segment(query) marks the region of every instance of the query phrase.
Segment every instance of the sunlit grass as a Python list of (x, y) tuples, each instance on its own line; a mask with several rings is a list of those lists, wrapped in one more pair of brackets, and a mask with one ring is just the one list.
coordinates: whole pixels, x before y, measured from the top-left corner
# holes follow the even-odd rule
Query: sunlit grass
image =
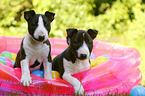
[[(28, 94), (26, 93), (22, 94), (10, 92), (11, 93), (4, 93), (0, 95), (5, 96), (22, 96), (20, 95), (26, 96), (24, 95), (29, 96), (36, 96), (33, 94)], [(103, 96), (130, 96), (130, 95), (126, 93), (120, 94), (116, 93), (115, 95), (111, 94), (105, 95)], [(96, 96), (101, 96), (103, 95), (95, 94), (92, 96), (94, 96), (98, 95)], [(63, 95), (59, 95), (62, 96), (69, 96), (69, 95), (61, 94)], [(51, 96), (51, 95), (47, 95), (43, 94), (45, 95), (40, 95), (43, 96)], [(60, 96), (58, 95), (52, 95), (54, 96)], [(79, 95), (74, 95), (77, 96), (81, 96)], [(86, 94), (83, 95), (86, 96)], [(74, 96), (73, 94), (72, 96)], [(71, 96), (72, 95), (70, 95), (70, 96)]]

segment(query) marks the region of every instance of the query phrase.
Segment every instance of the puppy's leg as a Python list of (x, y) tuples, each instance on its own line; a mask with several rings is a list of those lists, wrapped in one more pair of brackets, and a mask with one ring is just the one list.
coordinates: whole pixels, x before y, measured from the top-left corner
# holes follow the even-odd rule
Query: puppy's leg
[(50, 62), (47, 61), (49, 60), (45, 60), (44, 65), (44, 78), (50, 80), (52, 79), (52, 73), (51, 75), (52, 67), (52, 63)]
[(20, 63), (21, 58), (20, 57), (20, 49), (17, 54), (14, 66), (14, 68), (19, 67), (17, 68), (21, 68)]
[(83, 95), (84, 91), (83, 87), (80, 81), (76, 78), (71, 76), (71, 74), (67, 72), (64, 72), (63, 77), (63, 79), (70, 83), (74, 88), (75, 94)]
[(32, 83), (30, 74), (29, 65), (29, 60), (26, 56), (26, 59), (22, 60), (21, 63), (22, 74), (21, 78), (21, 82), (23, 85), (24, 86), (28, 86)]

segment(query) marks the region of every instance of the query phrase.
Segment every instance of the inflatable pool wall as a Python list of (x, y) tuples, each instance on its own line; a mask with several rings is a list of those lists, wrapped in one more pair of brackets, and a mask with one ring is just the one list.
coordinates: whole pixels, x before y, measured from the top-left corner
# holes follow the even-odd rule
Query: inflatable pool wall
[[(94, 47), (92, 52), (95, 56), (96, 57), (103, 55), (107, 55), (110, 59), (107, 61), (97, 66), (83, 72), (76, 74), (72, 75), (77, 78), (81, 81), (85, 91), (86, 96), (87, 95), (100, 95), (113, 94), (117, 93), (119, 94), (128, 93), (129, 95), (130, 90), (135, 86), (141, 83), (142, 78), (142, 74), (138, 67), (139, 67), (141, 59), (139, 52), (135, 49), (131, 47), (119, 45), (119, 44), (108, 43), (99, 41), (94, 41)], [(67, 82), (66, 81), (59, 78), (51, 80), (47, 80), (43, 78), (36, 76), (32, 74), (31, 75), (33, 82), (29, 87), (23, 87), (20, 83), (21, 73), (21, 69), (19, 68), (15, 68), (15, 69), (1, 63), (0, 64), (0, 93), (5, 92), (9, 93), (10, 92), (19, 94), (23, 94), (44, 95), (70, 95), (74, 94), (74, 91), (72, 86)], [(8, 51), (10, 52), (17, 53), (20, 47), (20, 42), (21, 44), (22, 37), (9, 37), (1, 36), (0, 39), (0, 54), (4, 51)], [(52, 56), (60, 53), (68, 46), (65, 39), (59, 39), (51, 38), (48, 40), (50, 40), (52, 48), (52, 53), (51, 51)]]

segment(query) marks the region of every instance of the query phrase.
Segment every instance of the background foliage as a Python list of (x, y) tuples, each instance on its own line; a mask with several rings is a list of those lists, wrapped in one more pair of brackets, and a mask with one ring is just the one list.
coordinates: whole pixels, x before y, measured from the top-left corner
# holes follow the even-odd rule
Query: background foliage
[[(51, 11), (56, 13), (55, 18), (55, 19), (52, 23), (52, 28), (49, 37), (61, 38), (65, 38), (66, 34), (65, 30), (68, 28), (72, 28), (73, 27), (86, 30), (90, 28), (97, 29), (99, 32), (98, 39), (101, 40), (111, 42), (118, 42), (122, 44), (129, 45), (136, 47), (140, 52), (142, 57), (142, 61), (141, 66), (140, 68), (144, 75), (145, 76), (145, 72), (143, 68), (144, 66), (145, 68), (145, 56), (144, 52), (145, 46), (145, 13), (145, 0), (0, 0), (0, 35), (9, 36), (25, 36), (25, 35), (27, 31), (27, 24), (23, 16), (24, 11), (27, 11), (32, 9), (36, 11), (36, 13), (40, 13), (44, 14), (46, 10), (47, 11)], [(145, 78), (144, 77), (142, 85), (143, 84), (144, 85)]]
[(145, 21), (144, 23), (145, 15), (144, 13), (145, 9), (145, 5), (143, 1), (139, 0), (84, 0), (52, 0), (21, 0), (1, 0), (0, 3), (0, 34), (4, 35), (17, 36), (23, 36), (26, 34), (27, 30), (26, 22), (23, 17), (23, 15), (24, 11), (33, 9), (38, 13), (44, 13), (48, 10), (56, 13), (55, 19), (52, 24), (52, 28), (50, 37), (59, 37), (63, 38), (65, 36), (65, 32), (66, 28), (72, 27), (76, 27), (80, 29), (84, 29), (93, 28), (99, 30), (99, 37), (102, 38), (109, 38), (116, 37), (116, 35), (123, 38), (132, 39), (137, 39), (138, 37), (143, 38), (145, 37)]

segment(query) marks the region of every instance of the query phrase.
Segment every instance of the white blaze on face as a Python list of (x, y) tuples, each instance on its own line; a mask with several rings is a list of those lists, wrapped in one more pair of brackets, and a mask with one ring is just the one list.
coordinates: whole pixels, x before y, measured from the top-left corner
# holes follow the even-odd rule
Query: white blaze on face
[(44, 41), (48, 39), (48, 32), (45, 27), (44, 25), (42, 16), (40, 15), (38, 19), (38, 25), (34, 33), (34, 36), (37, 40), (39, 37), (40, 36), (45, 36), (45, 37)]
[(82, 54), (86, 54), (88, 59), (90, 55), (90, 53), (88, 47), (85, 41), (83, 41), (83, 45), (77, 50), (78, 56), (79, 58), (81, 55)]
[[(88, 47), (85, 41), (83, 41), (83, 43), (81, 47), (77, 50), (78, 56), (79, 58), (81, 55), (82, 54), (86, 54), (88, 56), (85, 58), (89, 58), (90, 54)], [(86, 33), (83, 33), (83, 38), (85, 34)]]

